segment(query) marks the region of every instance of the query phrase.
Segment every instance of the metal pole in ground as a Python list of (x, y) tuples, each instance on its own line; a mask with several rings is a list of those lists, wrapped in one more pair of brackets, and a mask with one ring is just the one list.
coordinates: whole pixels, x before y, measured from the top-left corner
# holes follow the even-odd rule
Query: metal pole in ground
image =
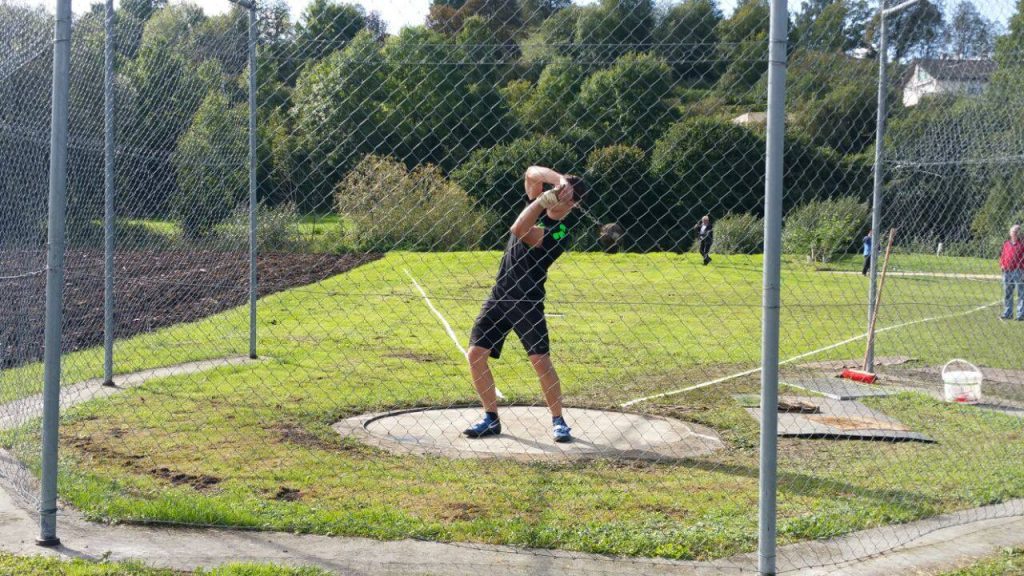
[(871, 248), (867, 322), (869, 331), (864, 370), (870, 372), (874, 372), (874, 341), (870, 333), (877, 294), (878, 264), (878, 239), (882, 224), (882, 190), (884, 175), (884, 134), (887, 111), (887, 43), (886, 16), (904, 9), (914, 4), (919, 0), (907, 0), (897, 5), (887, 8), (880, 1), (879, 12), (878, 89), (877, 98), (876, 139), (873, 172), (872, 217), (872, 244)]
[(113, 86), (114, 70), (115, 14), (112, 0), (106, 0), (105, 22), (105, 66), (104, 85), (105, 147), (105, 221), (104, 237), (105, 263), (104, 321), (104, 386), (113, 386), (114, 296), (114, 261), (115, 239), (114, 182), (114, 93)]
[(249, 213), (250, 265), (250, 347), (249, 358), (257, 359), (256, 338), (257, 302), (257, 186), (256, 170), (257, 152), (256, 117), (256, 95), (257, 83), (256, 40), (257, 36), (256, 25), (256, 8), (251, 3), (248, 7), (249, 29), (248, 47), (249, 69), (249, 92), (248, 96), (249, 114)]
[(771, 0), (771, 9), (769, 56), (764, 235), (762, 344), (760, 457), (759, 480), (759, 520), (758, 569), (760, 575), (775, 575), (776, 569), (777, 425), (780, 305), (782, 189), (785, 118), (785, 92), (788, 12), (786, 0)]
[(40, 546), (54, 546), (60, 543), (56, 533), (58, 454), (60, 380), (61, 374), (62, 305), (63, 296), (68, 135), (68, 104), (70, 61), (71, 19), (71, 0), (57, 0), (53, 69), (51, 124), (46, 302), (46, 319), (44, 337), (44, 373), (41, 472), (40, 534), (36, 541)]
[[(879, 64), (877, 101), (876, 140), (873, 176), (872, 215), (871, 221), (872, 235), (870, 262), (870, 273), (868, 301), (868, 328), (870, 332), (874, 311), (877, 289), (877, 271), (878, 239), (881, 223), (881, 193), (883, 177), (884, 127), (886, 112), (886, 88), (887, 84), (886, 69), (886, 23), (884, 3), (880, 3), (879, 16), (879, 49), (878, 60)], [(874, 372), (874, 343), (869, 333), (864, 370), (868, 372)]]

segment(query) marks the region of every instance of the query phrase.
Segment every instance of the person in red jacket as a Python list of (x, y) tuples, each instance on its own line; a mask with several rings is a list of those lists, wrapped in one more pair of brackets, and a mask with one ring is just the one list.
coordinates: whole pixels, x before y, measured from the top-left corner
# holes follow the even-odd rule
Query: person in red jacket
[(1007, 320), (1013, 318), (1013, 296), (1015, 288), (1018, 301), (1016, 319), (1024, 322), (1024, 244), (1018, 238), (1020, 225), (1013, 225), (1009, 231), (1009, 239), (1004, 243), (1000, 258), (1000, 265), (1003, 272), (1004, 300), (1004, 310), (1001, 318)]

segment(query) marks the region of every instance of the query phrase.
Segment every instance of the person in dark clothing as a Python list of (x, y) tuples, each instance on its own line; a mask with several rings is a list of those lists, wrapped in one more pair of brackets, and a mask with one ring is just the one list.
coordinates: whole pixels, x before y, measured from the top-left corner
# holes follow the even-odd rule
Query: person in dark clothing
[(862, 239), (863, 245), (863, 250), (864, 262), (862, 270), (862, 275), (866, 276), (870, 269), (872, 252), (872, 230), (869, 229), (866, 236)]
[(698, 230), (699, 248), (700, 253), (703, 259), (703, 265), (707, 265), (711, 262), (710, 253), (713, 241), (713, 228), (711, 224), (709, 215), (706, 215), (702, 218), (701, 223), (693, 228)]
[[(544, 313), (545, 286), (548, 268), (567, 248), (571, 224), (567, 218), (586, 192), (586, 184), (576, 176), (562, 175), (548, 168), (533, 166), (525, 173), (525, 189), (530, 201), (510, 228), (510, 237), (501, 261), (495, 284), (472, 329), (467, 357), (474, 385), (485, 411), (484, 418), (464, 431), (467, 437), (479, 438), (501, 434), (501, 426), (497, 411), (496, 386), (488, 365), (488, 358), (499, 358), (508, 333), (515, 330), (540, 380), (543, 392), (553, 420), (553, 437), (556, 442), (571, 442), (571, 430), (563, 418), (560, 381), (550, 358), (549, 340)], [(544, 192), (544, 184), (555, 186)]]

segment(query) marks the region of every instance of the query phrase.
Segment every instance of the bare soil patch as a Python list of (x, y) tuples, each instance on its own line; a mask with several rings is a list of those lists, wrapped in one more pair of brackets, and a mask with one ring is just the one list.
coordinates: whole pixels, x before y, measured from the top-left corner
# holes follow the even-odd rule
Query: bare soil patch
[[(134, 250), (119, 252), (115, 259), (115, 338), (125, 338), (180, 323), (198, 320), (244, 304), (248, 301), (249, 257), (248, 252)], [(0, 251), (0, 335), (0, 370), (40, 360), (42, 356), (45, 313), (45, 251), (28, 251)], [(65, 263), (64, 322), (62, 349), (68, 352), (100, 345), (103, 341), (104, 266), (102, 250), (68, 250)], [(258, 295), (262, 297), (285, 290), (314, 283), (380, 258), (381, 254), (342, 254), (267, 253), (258, 257)]]

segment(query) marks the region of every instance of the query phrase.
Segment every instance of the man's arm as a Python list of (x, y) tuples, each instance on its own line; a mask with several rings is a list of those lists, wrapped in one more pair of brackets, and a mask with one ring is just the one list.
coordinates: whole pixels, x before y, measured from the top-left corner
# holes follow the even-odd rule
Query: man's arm
[(532, 247), (540, 246), (543, 241), (544, 230), (535, 224), (546, 209), (559, 202), (564, 202), (571, 198), (572, 191), (562, 185), (544, 193), (539, 197), (531, 202), (520, 214), (510, 229), (511, 233), (528, 245)]
[(527, 196), (531, 202), (542, 194), (544, 184), (559, 185), (566, 183), (564, 176), (549, 168), (538, 166), (530, 166), (525, 173), (525, 188)]

